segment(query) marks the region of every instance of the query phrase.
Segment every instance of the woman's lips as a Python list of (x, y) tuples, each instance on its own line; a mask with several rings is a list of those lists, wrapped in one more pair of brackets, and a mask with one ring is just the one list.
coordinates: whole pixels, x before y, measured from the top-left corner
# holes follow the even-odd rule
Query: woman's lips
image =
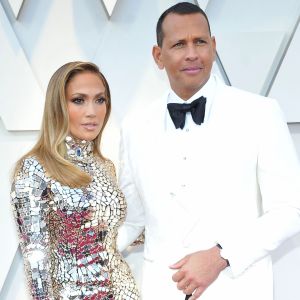
[(94, 123), (84, 123), (86, 124), (82, 124), (82, 125), (85, 129), (90, 131), (95, 130), (98, 126), (98, 124)]

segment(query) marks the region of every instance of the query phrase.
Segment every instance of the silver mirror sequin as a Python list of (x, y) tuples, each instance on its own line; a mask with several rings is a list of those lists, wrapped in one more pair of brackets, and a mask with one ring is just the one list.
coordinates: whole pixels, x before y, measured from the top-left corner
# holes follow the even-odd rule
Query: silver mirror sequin
[(69, 299), (138, 300), (139, 296), (134, 279), (128, 266), (116, 248), (116, 240), (118, 228), (125, 218), (126, 210), (126, 203), (123, 195), (116, 185), (113, 163), (109, 161), (102, 161), (93, 155), (93, 142), (81, 141), (76, 141), (71, 137), (66, 137), (67, 159), (92, 176), (92, 182), (88, 187), (83, 189), (66, 187), (48, 176), (40, 163), (33, 157), (26, 158), (23, 163), (23, 167), (13, 182), (11, 194), (15, 217), (20, 235), (20, 240), (28, 282), (34, 299)]

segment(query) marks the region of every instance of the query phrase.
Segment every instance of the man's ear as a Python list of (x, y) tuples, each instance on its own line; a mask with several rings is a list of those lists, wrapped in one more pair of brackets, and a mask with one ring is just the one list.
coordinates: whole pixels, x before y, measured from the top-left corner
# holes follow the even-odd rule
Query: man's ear
[(161, 55), (162, 57), (161, 48), (158, 46), (153, 46), (152, 53), (152, 55), (159, 69), (164, 69), (164, 65), (162, 59)]
[(212, 44), (214, 55), (214, 61), (215, 61), (217, 56), (216, 45), (216, 40), (214, 36), (211, 37)]

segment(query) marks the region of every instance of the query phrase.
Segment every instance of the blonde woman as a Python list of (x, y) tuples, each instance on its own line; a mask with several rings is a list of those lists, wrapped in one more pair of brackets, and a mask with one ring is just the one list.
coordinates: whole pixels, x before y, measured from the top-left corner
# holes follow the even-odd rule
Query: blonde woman
[(81, 299), (130, 300), (139, 299), (135, 282), (128, 266), (116, 248), (117, 231), (126, 214), (126, 203), (123, 195), (116, 184), (114, 167), (111, 161), (103, 157), (100, 150), (100, 143), (103, 130), (108, 120), (111, 109), (110, 91), (107, 81), (96, 65), (86, 62), (72, 62), (64, 65), (55, 72), (48, 85), (42, 126), (39, 139), (31, 151), (20, 159), (16, 167), (11, 195), (14, 213), (17, 224), (27, 277), (33, 299)]

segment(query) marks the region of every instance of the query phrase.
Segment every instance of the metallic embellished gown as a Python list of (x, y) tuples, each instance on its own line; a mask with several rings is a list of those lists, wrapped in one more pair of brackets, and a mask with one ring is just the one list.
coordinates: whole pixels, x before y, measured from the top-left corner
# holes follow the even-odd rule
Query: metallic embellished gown
[(128, 266), (116, 248), (116, 241), (118, 228), (124, 219), (126, 212), (126, 203), (123, 195), (116, 185), (114, 167), (112, 162), (93, 156), (93, 143), (84, 141), (74, 141), (70, 136), (66, 138), (67, 153), (67, 159), (92, 176), (92, 182), (85, 188), (71, 188), (62, 184), (48, 176), (42, 165), (33, 157), (26, 158), (21, 169), (13, 182), (11, 196), (16, 220), (20, 235), (20, 242), (27, 276), (33, 299), (73, 299), (132, 300), (139, 299), (137, 288), (133, 277)]

